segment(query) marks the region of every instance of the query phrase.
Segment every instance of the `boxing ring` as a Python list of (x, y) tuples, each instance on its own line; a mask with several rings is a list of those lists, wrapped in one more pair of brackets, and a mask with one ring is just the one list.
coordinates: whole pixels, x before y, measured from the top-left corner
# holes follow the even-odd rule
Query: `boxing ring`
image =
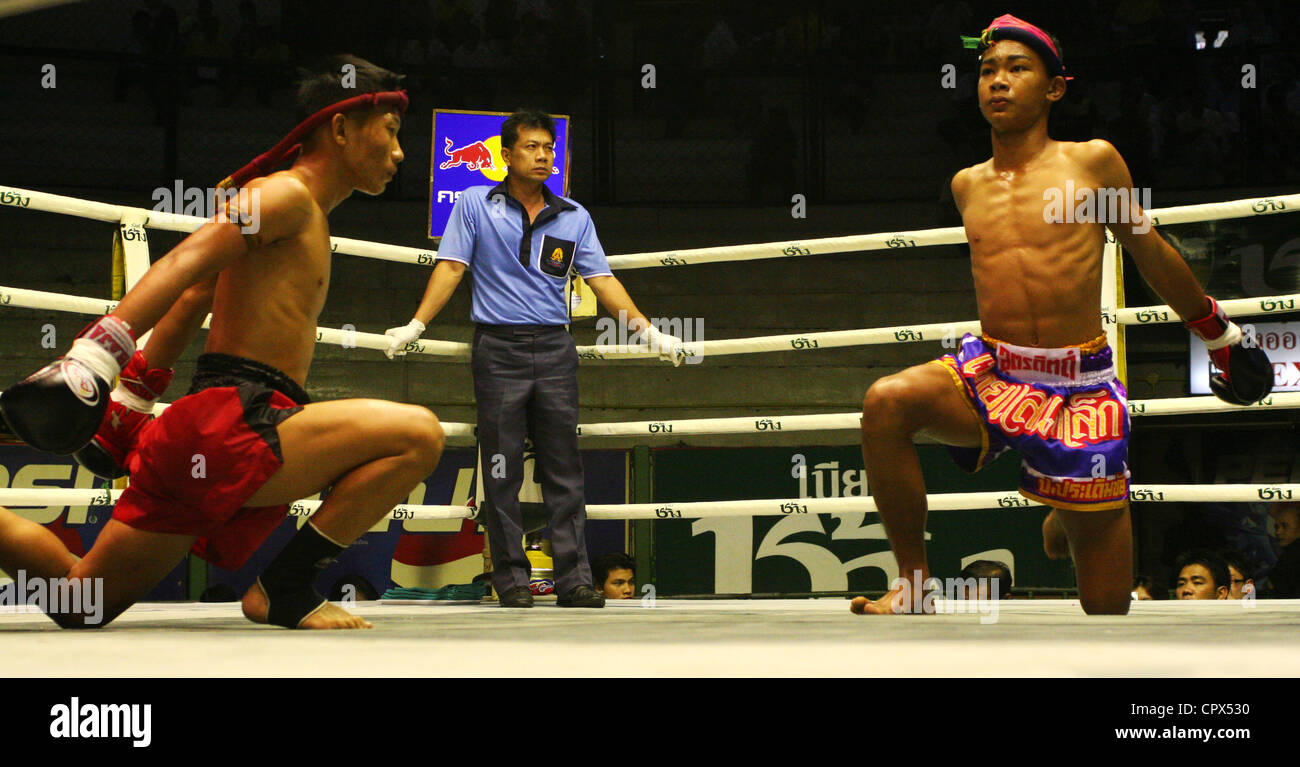
[[(776, 600), (611, 600), (603, 614), (554, 608), (544, 602), (532, 611), (496, 610), (478, 604), (362, 602), (352, 609), (376, 623), (376, 630), (313, 637), (248, 624), (235, 604), (156, 603), (136, 605), (101, 633), (60, 633), (45, 616), (25, 611), (0, 615), (0, 673), (21, 674), (34, 650), (51, 675), (307, 675), (355, 650), (400, 651), (414, 663), (413, 673), (436, 675), (519, 675), (543, 666), (563, 675), (860, 675), (880, 673), (879, 657), (890, 657), (887, 675), (987, 676), (1028, 675), (1300, 675), (1300, 660), (1286, 643), (1300, 626), (1300, 600), (1256, 600), (1225, 602), (1135, 602), (1128, 617), (1084, 617), (1077, 600), (1005, 600), (977, 612), (948, 610), (926, 618), (866, 621), (850, 616), (844, 599)], [(611, 269), (676, 268), (702, 264), (965, 243), (963, 228), (949, 228), (610, 256)], [(192, 232), (206, 222), (202, 219), (0, 186), (0, 205), (91, 219), (118, 226), (128, 287), (150, 264), (146, 229)], [(979, 329), (977, 321), (954, 322), (686, 342), (682, 349), (690, 362), (716, 356), (949, 340)], [(580, 424), (580, 440), (634, 436), (650, 442), (690, 435), (764, 435), (859, 428), (860, 412)], [(638, 503), (588, 506), (589, 519), (644, 520), (875, 512), (870, 496), (679, 503)], [(1180, 321), (1168, 306), (1123, 307), (1118, 245), (1108, 233), (1103, 262), (1102, 319), (1124, 378), (1124, 329)], [(1300, 500), (1300, 484), (1134, 484), (1129, 499), (1146, 502), (1244, 502)], [(1156, 225), (1289, 213), (1300, 208), (1300, 194), (1149, 210)], [(1240, 408), (1208, 396), (1127, 401), (1132, 417), (1300, 408), (1300, 393), (1275, 393), (1256, 405)], [(114, 301), (0, 286), (0, 306), (100, 315), (112, 310)], [(0, 489), (0, 506), (111, 505), (121, 490)], [(929, 494), (929, 510), (941, 512), (1042, 505), (1011, 491)], [(334, 252), (432, 267), (436, 251), (333, 237)], [(1233, 318), (1300, 311), (1300, 294), (1220, 301)], [(371, 351), (387, 349), (387, 336), (344, 328), (318, 328), (317, 342)], [(471, 507), (407, 504), (392, 509), (393, 520), (472, 519)], [(408, 353), (469, 360), (470, 344), (421, 339), (407, 346)], [(657, 357), (642, 346), (578, 346), (580, 359), (601, 360)], [(473, 423), (442, 423), (450, 444), (473, 441)], [(492, 654), (492, 663), (452, 664), (441, 650)], [(299, 501), (290, 514), (309, 517), (320, 501)], [(412, 640), (435, 643), (440, 652), (408, 653)], [(1223, 651), (1245, 634), (1251, 643), (1250, 654)], [(173, 642), (177, 629), (210, 629)], [(979, 620), (995, 611), (994, 623)]]

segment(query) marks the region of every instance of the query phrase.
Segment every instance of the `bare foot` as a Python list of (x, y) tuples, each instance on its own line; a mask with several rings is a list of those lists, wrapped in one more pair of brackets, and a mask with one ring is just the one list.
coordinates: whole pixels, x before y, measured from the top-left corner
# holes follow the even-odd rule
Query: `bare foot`
[(923, 599), (919, 610), (914, 609), (918, 605), (913, 605), (910, 596), (910, 588), (900, 586), (887, 593), (879, 599), (874, 601), (861, 596), (854, 598), (850, 604), (850, 611), (857, 615), (889, 615), (906, 614), (916, 612), (930, 614), (934, 612), (933, 602), (927, 605)]
[(1066, 532), (1057, 515), (1056, 510), (1052, 510), (1043, 521), (1042, 527), (1044, 551), (1048, 558), (1054, 560), (1066, 559), (1070, 556), (1069, 544)]
[[(304, 619), (298, 628), (303, 629), (366, 629), (373, 628), (372, 624), (358, 616), (353, 615), (333, 604), (328, 602)], [(243, 597), (241, 605), (243, 613), (250, 621), (263, 624), (267, 623), (268, 599), (259, 581), (255, 581)]]

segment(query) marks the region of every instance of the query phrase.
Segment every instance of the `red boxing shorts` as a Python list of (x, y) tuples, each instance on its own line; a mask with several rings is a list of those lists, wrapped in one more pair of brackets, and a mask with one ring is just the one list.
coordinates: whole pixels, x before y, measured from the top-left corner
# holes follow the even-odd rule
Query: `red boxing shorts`
[(249, 359), (220, 354), (201, 354), (190, 393), (175, 402), (142, 430), (136, 451), (127, 460), (131, 481), (116, 505), (112, 518), (139, 530), (197, 536), (191, 552), (224, 569), (237, 570), (287, 516), (288, 504), (252, 508), (244, 504), (283, 464), (276, 426), (311, 401), (300, 386), (275, 368)]
[(1130, 426), (1125, 389), (1115, 376), (1112, 353), (1104, 335), (1080, 346), (1052, 349), (1014, 346), (986, 336), (979, 338), (966, 334), (956, 355), (946, 355), (931, 363), (944, 366), (984, 427), (981, 448), (948, 447), (950, 454), (963, 470), (973, 473), (1009, 449), (1019, 450), (1022, 458), (1019, 491), (1024, 497), (1059, 508), (1084, 511), (1122, 508), (1128, 501), (1127, 451)]

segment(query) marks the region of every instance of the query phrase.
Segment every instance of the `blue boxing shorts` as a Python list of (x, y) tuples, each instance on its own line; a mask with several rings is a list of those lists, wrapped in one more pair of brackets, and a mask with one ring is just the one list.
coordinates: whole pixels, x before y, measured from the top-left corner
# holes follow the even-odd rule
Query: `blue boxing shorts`
[(958, 353), (931, 361), (946, 368), (983, 426), (981, 448), (947, 447), (960, 468), (972, 474), (1009, 449), (1021, 453), (1020, 492), (1024, 497), (1059, 508), (1086, 511), (1122, 508), (1127, 503), (1129, 478), (1127, 455), (1130, 427), (1126, 390), (1116, 377), (1111, 351), (1104, 334), (1082, 345), (1055, 349), (1014, 346), (986, 336), (964, 335)]

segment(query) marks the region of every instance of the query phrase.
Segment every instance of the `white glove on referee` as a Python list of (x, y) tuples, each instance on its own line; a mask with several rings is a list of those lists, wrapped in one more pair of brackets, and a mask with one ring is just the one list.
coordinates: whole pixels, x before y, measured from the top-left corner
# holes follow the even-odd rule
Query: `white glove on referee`
[(389, 345), (385, 352), (386, 356), (391, 360), (395, 356), (404, 356), (406, 352), (405, 347), (419, 338), (427, 327), (417, 319), (412, 319), (407, 325), (386, 330), (384, 334), (390, 338)]
[(675, 367), (680, 366), (685, 356), (681, 339), (675, 336), (663, 333), (651, 324), (647, 324), (641, 332), (643, 342), (648, 346), (650, 351), (658, 354), (659, 359), (672, 362)]

